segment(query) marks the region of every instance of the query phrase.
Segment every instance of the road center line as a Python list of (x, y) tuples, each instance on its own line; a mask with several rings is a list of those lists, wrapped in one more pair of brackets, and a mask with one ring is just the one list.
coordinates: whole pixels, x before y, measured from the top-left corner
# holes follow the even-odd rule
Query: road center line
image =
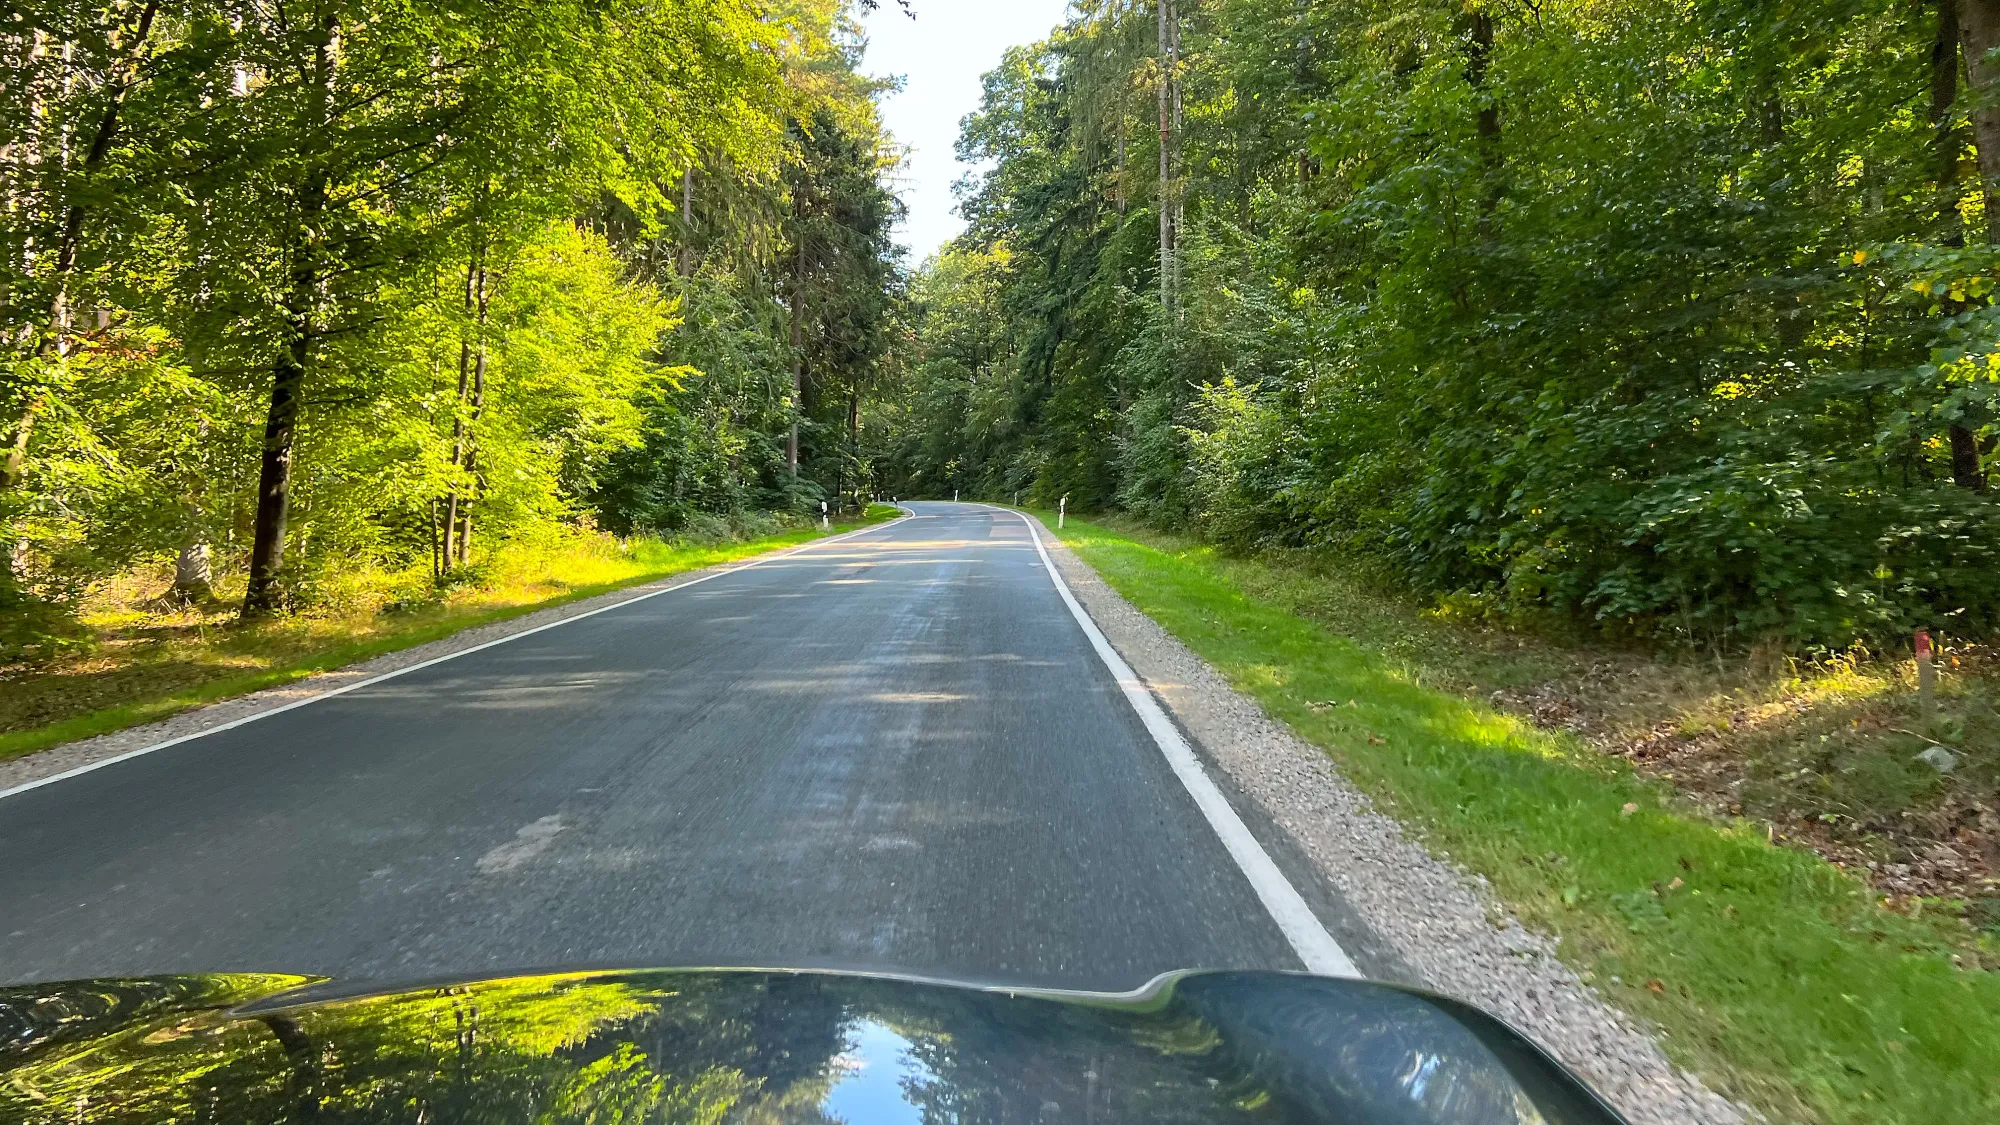
[(1362, 979), (1362, 974), (1250, 831), (1207, 773), (1204, 766), (1141, 679), (1115, 650), (1079, 603), (1053, 563), (1032, 517), (1009, 509), (993, 509), (1010, 512), (1023, 520), (1054, 586), (1175, 773), (1308, 971), (1324, 975)]
[(814, 541), (784, 551), (759, 556), (744, 563), (496, 639), (390, 671), (206, 729), (112, 756), (40, 779), (0, 791), (0, 800), (118, 763), (241, 726), (360, 689), (451, 660), (682, 589), (894, 525), (914, 517), (915, 513), (904, 507), (905, 516)]

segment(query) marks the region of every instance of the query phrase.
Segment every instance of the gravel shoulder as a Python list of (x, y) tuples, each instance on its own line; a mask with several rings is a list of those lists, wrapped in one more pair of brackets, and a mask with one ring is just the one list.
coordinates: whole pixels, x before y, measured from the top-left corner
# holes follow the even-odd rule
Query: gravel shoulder
[(1493, 897), (1482, 879), (1432, 855), (1346, 781), (1325, 753), (1277, 723), (1172, 635), (1125, 600), (1051, 533), (1042, 537), (1066, 582), (1105, 635), (1245, 800), (1284, 832), (1338, 898), (1355, 910), (1377, 944), (1431, 990), (1469, 1002), (1506, 1020), (1582, 1075), (1636, 1125), (1733, 1125), (1754, 1117), (1671, 1064), (1651, 1032), (1606, 1003), (1556, 956), (1553, 939), (1527, 930)]

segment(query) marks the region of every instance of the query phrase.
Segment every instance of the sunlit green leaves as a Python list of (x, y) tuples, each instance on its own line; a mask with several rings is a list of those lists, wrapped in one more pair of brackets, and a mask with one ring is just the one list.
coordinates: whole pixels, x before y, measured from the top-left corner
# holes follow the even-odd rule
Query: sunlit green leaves
[[(1187, 16), (1189, 223), (1183, 318), (1171, 327), (1149, 319), (1151, 232), (1146, 176), (1158, 142), (1143, 103), (1110, 126), (1099, 115), (1122, 79), (1103, 60), (1139, 69), (1145, 45), (1113, 15), (1091, 13), (996, 69), (962, 143), (995, 163), (968, 199), (975, 241), (1015, 252), (1005, 288), (1018, 390), (1007, 418), (928, 439), (978, 451), (960, 470), (992, 493), (1110, 503), (1244, 547), (1315, 544), (1355, 550), (1425, 592), (1470, 592), (1623, 630), (1726, 643), (1765, 634), (1834, 645), (1948, 619), (1974, 629), (2000, 622), (2000, 585), (1987, 580), (1997, 495), (1954, 484), (1953, 427), (1993, 458), (2000, 425), (1991, 359), (2000, 342), (1993, 249), (1978, 241), (1980, 195), (1970, 173), (1939, 183), (1938, 133), (1927, 115), (1934, 8), (1875, 0), (1818, 0), (1787, 8), (1728, 2), (1496, 5), (1493, 54), (1476, 76), (1465, 4), (1228, 0)], [(1137, 179), (1124, 203), (1099, 185)], [(1962, 132), (1966, 91), (1944, 125)]]

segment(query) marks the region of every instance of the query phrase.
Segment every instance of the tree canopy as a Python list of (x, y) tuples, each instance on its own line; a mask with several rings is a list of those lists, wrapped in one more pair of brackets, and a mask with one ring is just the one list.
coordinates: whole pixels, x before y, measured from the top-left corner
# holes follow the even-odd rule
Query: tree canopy
[(2000, 124), (1993, 81), (2000, 8), (1986, 0), (1677, 0), (1670, 2), (1091, 0), (1043, 42), (1009, 52), (963, 129), (962, 153), (988, 164), (962, 197), (970, 230), (919, 276), (913, 408), (883, 463), (896, 488), (1112, 506), (1240, 548), (1332, 548), (1412, 588), (1502, 613), (1554, 613), (1609, 629), (1729, 644), (1770, 636), (1836, 646), (1923, 626), (1985, 636), (2000, 622), (2000, 513), (1990, 483), (2000, 431), (2000, 325), (1993, 302)]
[(752, 511), (797, 511), (838, 488), (860, 493), (852, 451), (835, 439), (887, 355), (900, 300), (900, 267), (887, 233), (899, 206), (883, 182), (894, 155), (874, 110), (882, 86), (857, 75), (861, 33), (842, 0), (508, 5), (317, 0), (248, 5), (227, 0), (45, 1), (11, 9), (0, 29), (0, 194), (8, 218), (1, 232), (0, 509), (10, 547), (0, 587), (10, 646), (32, 646), (94, 584), (155, 559), (178, 558), (176, 596), (203, 597), (221, 572), (243, 578), (246, 615), (308, 608), (330, 567), (428, 565), (439, 579), (477, 559), (475, 546), (590, 525), (662, 535)]

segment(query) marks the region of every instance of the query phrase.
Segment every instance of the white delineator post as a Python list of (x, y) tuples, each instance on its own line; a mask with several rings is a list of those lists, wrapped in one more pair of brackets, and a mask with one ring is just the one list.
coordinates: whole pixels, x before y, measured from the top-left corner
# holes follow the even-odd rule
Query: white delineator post
[(822, 526), (823, 530), (830, 530), (830, 525), (827, 502), (823, 500), (820, 503), (822, 518)]
[(1066, 496), (1059, 499), (1059, 511), (1058, 528), (1063, 529), (1066, 519)]

